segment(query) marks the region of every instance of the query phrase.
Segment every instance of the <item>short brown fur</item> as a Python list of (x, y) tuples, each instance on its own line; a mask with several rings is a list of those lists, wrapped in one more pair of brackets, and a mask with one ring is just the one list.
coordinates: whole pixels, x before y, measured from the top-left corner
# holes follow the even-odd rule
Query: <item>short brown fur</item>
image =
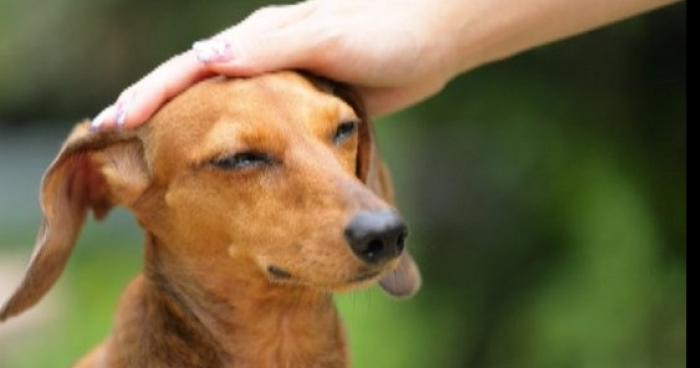
[[(391, 209), (390, 182), (373, 146), (371, 128), (358, 103), (346, 91), (328, 83), (292, 72), (281, 72), (253, 78), (233, 80), (218, 78), (200, 83), (166, 105), (149, 123), (135, 132), (89, 133), (88, 123), (78, 124), (43, 179), (41, 198), (45, 219), (23, 283), (0, 311), (0, 322), (34, 305), (60, 276), (89, 209), (101, 218), (114, 204), (130, 208), (146, 232), (144, 270), (124, 292), (116, 316), (114, 331), (108, 339), (76, 365), (80, 367), (343, 367), (349, 366), (343, 329), (330, 293), (362, 287), (376, 280), (393, 296), (411, 296), (421, 284), (417, 268), (407, 253), (379, 269), (357, 259), (346, 244), (342, 229), (358, 211)], [(221, 170), (212, 162), (242, 152), (262, 152), (273, 160), (271, 165), (240, 170)], [(338, 144), (332, 138), (340, 122), (358, 121), (360, 131)]]

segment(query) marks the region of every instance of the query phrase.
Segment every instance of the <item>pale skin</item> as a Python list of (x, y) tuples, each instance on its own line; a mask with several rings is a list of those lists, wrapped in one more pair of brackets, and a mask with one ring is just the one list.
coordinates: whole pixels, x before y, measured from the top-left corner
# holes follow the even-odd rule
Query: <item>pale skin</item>
[(303, 69), (353, 86), (364, 100), (371, 117), (386, 115), (407, 108), (436, 94), (453, 78), (475, 68), (557, 40), (565, 38), (677, 2), (672, 0), (444, 0), (437, 2), (433, 0), (310, 0), (291, 5), (264, 7), (241, 22), (209, 38), (195, 43), (191, 49), (171, 58), (122, 92), (115, 103), (103, 110), (93, 121), (93, 129), (133, 128), (143, 124), (166, 102), (200, 80), (216, 75), (249, 76), (282, 69)]

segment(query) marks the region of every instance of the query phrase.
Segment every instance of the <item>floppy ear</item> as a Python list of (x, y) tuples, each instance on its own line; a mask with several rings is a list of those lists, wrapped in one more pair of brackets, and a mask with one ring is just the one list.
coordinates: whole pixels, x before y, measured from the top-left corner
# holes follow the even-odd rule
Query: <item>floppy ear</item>
[[(394, 205), (394, 193), (392, 181), (388, 170), (380, 158), (374, 139), (371, 123), (364, 116), (360, 130), (360, 136), (357, 163), (358, 177), (364, 181), (370, 189), (389, 203)], [(407, 298), (413, 296), (421, 287), (421, 276), (418, 267), (410, 253), (406, 249), (401, 256), (396, 267), (380, 279), (380, 285), (384, 291), (393, 296), (400, 298)]]
[(114, 204), (132, 204), (145, 189), (148, 183), (148, 171), (144, 162), (141, 142), (131, 133), (90, 133), (88, 121), (75, 127), (58, 154), (43, 176), (39, 195), (43, 216), (43, 220), (38, 232), (34, 250), (22, 281), (9, 299), (0, 309), (0, 322), (22, 312), (35, 304), (51, 287), (63, 271), (84, 222), (87, 212), (92, 209), (96, 218), (102, 219)]
[[(339, 87), (334, 92), (353, 107), (361, 120), (359, 130), (359, 140), (356, 167), (358, 177), (373, 191), (390, 204), (394, 205), (394, 193), (393, 186), (389, 172), (380, 157), (375, 141), (373, 128), (362, 103), (358, 96), (350, 89)], [(388, 294), (400, 298), (407, 298), (413, 296), (421, 287), (421, 277), (419, 269), (413, 258), (408, 251), (404, 251), (394, 269), (389, 271), (380, 280), (380, 285)]]

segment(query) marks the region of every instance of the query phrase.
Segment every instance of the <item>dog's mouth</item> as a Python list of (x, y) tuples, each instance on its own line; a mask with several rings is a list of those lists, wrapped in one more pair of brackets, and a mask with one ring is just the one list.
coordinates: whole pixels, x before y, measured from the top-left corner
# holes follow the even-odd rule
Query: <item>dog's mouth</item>
[(371, 272), (366, 272), (358, 275), (354, 277), (349, 280), (350, 283), (358, 283), (366, 281), (374, 278), (378, 276), (381, 272), (379, 271), (375, 271)]
[[(267, 268), (267, 273), (275, 280), (281, 282), (290, 281), (302, 281), (300, 280), (296, 280), (292, 274), (292, 273), (280, 267), (273, 265), (269, 265)], [(381, 274), (382, 270), (372, 270), (360, 273), (347, 279), (346, 283), (351, 284), (359, 284), (373, 279), (377, 277)]]
[(267, 267), (267, 269), (268, 273), (276, 279), (281, 280), (288, 280), (292, 278), (292, 274), (289, 272), (279, 267), (272, 265), (271, 265)]

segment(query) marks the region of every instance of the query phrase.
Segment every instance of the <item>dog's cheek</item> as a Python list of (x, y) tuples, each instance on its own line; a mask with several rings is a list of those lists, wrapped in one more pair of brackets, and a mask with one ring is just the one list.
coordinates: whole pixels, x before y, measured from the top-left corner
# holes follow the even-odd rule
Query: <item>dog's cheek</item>
[(218, 244), (225, 244), (227, 240), (227, 212), (221, 201), (214, 201), (205, 186), (202, 190), (197, 190), (187, 182), (173, 182), (164, 197), (170, 230), (173, 235), (187, 243), (199, 246), (214, 247)]

